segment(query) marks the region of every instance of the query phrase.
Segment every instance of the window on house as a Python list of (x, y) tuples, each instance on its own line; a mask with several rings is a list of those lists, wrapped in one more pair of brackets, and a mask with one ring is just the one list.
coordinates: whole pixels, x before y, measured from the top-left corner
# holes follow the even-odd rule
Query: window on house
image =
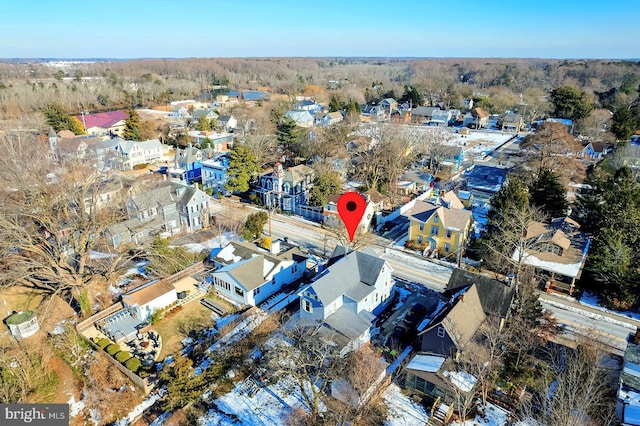
[(437, 226), (432, 226), (431, 229), (431, 234), (434, 235), (438, 235), (439, 231), (439, 227)]
[(450, 244), (449, 243), (445, 243), (445, 247), (444, 245), (445, 252), (448, 252), (446, 253), (450, 252), (451, 248)]
[(253, 294), (256, 295), (260, 293), (260, 287), (258, 287), (254, 289)]
[(418, 244), (422, 244), (423, 240), (423, 236), (421, 235), (419, 235), (418, 238)]
[(421, 223), (419, 225), (419, 231), (423, 231), (424, 229), (424, 225), (425, 224)]
[(444, 338), (445, 336), (445, 331), (444, 327), (440, 326), (439, 326), (437, 330), (437, 336), (440, 338)]
[(452, 234), (453, 233), (449, 230), (447, 230), (446, 233), (446, 238), (449, 239), (451, 238)]
[(304, 299), (303, 300), (303, 309), (308, 312), (311, 313), (313, 310), (311, 303), (308, 300)]
[(375, 302), (377, 303), (379, 300), (379, 295), (376, 291), (375, 296)]
[(434, 223), (438, 223), (439, 221), (439, 220), (438, 216), (435, 216), (434, 219)]
[(244, 295), (244, 291), (238, 287), (235, 287), (235, 291), (236, 295), (241, 296), (243, 297)]

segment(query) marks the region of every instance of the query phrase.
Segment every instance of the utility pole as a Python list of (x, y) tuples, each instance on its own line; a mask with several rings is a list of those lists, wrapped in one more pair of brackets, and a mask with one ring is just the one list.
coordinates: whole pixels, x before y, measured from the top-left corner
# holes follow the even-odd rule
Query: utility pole
[(87, 112), (83, 110), (82, 112), (81, 110), (81, 114), (84, 130), (86, 135), (87, 131), (87, 130), (85, 118), (85, 114), (87, 114)]
[(272, 198), (272, 191), (269, 191), (267, 195), (268, 195), (267, 200), (268, 220), (269, 238), (272, 239), (272, 220), (271, 216), (272, 204), (271, 196)]

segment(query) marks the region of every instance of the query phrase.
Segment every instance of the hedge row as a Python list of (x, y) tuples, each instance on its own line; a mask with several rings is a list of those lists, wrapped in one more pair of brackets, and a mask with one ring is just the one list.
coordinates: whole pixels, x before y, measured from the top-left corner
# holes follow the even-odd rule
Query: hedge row
[(140, 359), (136, 357), (131, 357), (125, 361), (124, 364), (125, 367), (134, 373), (136, 373), (141, 366), (142, 363)]
[(93, 341), (97, 346), (104, 350), (111, 356), (121, 363), (128, 369), (133, 372), (136, 373), (142, 364), (141, 360), (139, 358), (132, 356), (130, 352), (125, 351), (121, 351), (119, 345), (111, 342), (108, 338), (94, 338)]
[(114, 357), (116, 360), (122, 363), (124, 363), (133, 356), (128, 352), (126, 351), (121, 351), (117, 353), (116, 353)]
[(115, 344), (111, 344), (107, 346), (105, 350), (109, 355), (113, 356), (121, 350), (119, 345)]

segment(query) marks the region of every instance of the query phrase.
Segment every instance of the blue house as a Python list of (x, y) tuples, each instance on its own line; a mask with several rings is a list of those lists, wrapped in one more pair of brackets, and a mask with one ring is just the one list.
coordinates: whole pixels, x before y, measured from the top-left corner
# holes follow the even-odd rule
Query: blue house
[(175, 162), (176, 168), (175, 173), (179, 174), (182, 180), (189, 184), (193, 183), (194, 181), (201, 182), (202, 178), (202, 167), (201, 163), (202, 159), (202, 152), (190, 144), (185, 148), (176, 148), (175, 153)]
[(201, 161), (202, 175), (202, 184), (204, 189), (211, 187), (214, 193), (224, 193), (228, 192), (225, 187), (228, 179), (226, 173), (228, 169), (230, 157), (228, 153), (220, 154), (217, 157)]

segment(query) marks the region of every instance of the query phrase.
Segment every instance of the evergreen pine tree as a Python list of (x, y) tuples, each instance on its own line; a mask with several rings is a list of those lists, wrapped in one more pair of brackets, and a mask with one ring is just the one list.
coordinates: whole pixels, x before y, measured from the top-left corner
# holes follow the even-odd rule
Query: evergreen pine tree
[(560, 182), (558, 175), (550, 170), (543, 170), (535, 181), (530, 189), (532, 204), (539, 207), (552, 218), (564, 216), (568, 205), (566, 198), (566, 192), (563, 186)]
[(132, 109), (128, 109), (128, 118), (125, 122), (125, 127), (122, 135), (124, 140), (141, 141), (140, 130), (141, 121), (139, 113)]
[(277, 136), (279, 141), (283, 148), (290, 151), (299, 157), (306, 157), (308, 153), (306, 147), (303, 142), (304, 130), (298, 127), (294, 120), (288, 117), (284, 117), (279, 122), (277, 126)]
[(229, 191), (243, 193), (249, 191), (249, 183), (252, 178), (258, 174), (259, 170), (258, 162), (252, 151), (247, 147), (243, 145), (235, 144), (231, 150), (231, 156), (227, 173), (228, 180), (225, 186)]
[(335, 94), (331, 96), (331, 97), (329, 105), (329, 112), (335, 112), (340, 110), (341, 108), (341, 106), (338, 98)]

